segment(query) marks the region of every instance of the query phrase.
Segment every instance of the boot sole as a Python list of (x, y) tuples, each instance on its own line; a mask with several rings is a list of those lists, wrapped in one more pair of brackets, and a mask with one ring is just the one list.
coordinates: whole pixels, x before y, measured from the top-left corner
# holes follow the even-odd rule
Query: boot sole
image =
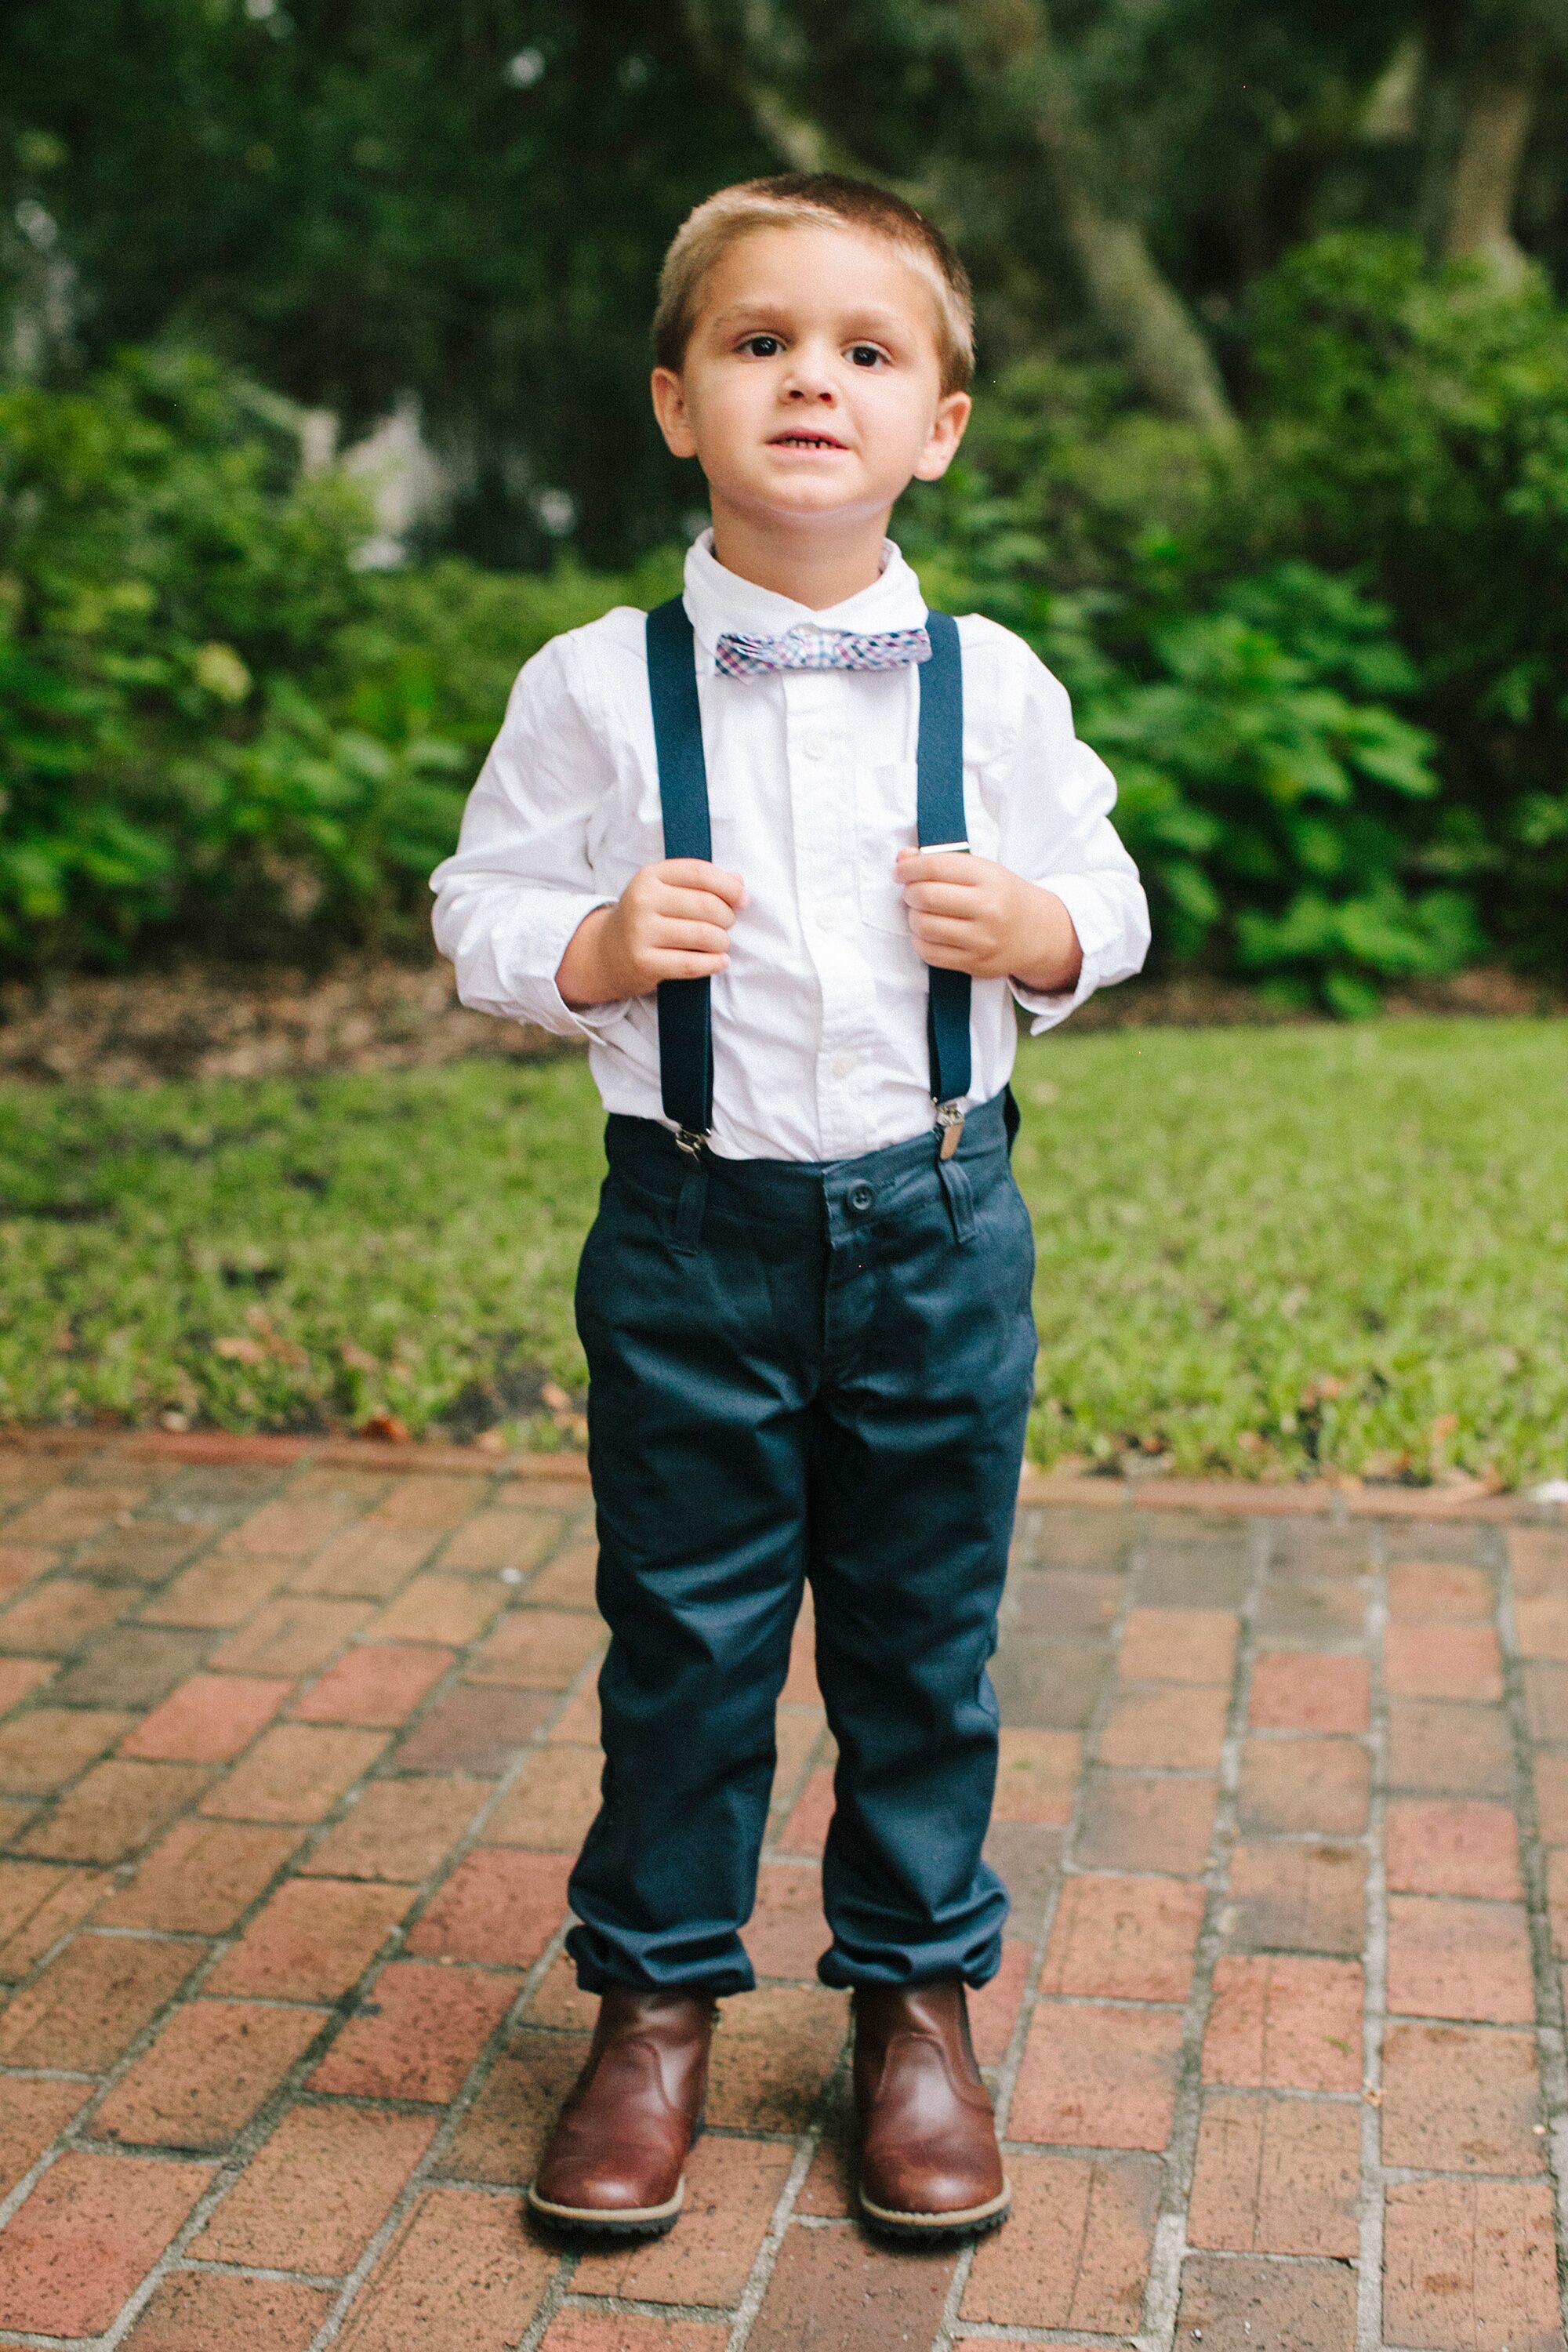
[(563, 2206), (538, 2197), (531, 2187), (525, 2195), (529, 2211), (553, 2231), (605, 2237), (647, 2239), (663, 2235), (675, 2224), (684, 2203), (684, 2179), (671, 2200), (661, 2205), (638, 2209), (607, 2210)]
[(879, 2233), (909, 2239), (923, 2239), (960, 2233), (981, 2234), (1001, 2226), (1008, 2218), (1012, 2202), (1011, 2183), (1005, 2183), (1000, 2196), (974, 2207), (942, 2212), (921, 2213), (879, 2207), (862, 2191), (858, 2192), (858, 2206), (863, 2219)]

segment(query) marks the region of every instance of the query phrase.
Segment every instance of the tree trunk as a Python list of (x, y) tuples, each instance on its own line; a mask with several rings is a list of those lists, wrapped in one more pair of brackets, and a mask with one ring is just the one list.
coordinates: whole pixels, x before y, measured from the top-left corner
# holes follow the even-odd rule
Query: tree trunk
[(999, 66), (1001, 100), (1030, 131), (1047, 164), (1068, 237), (1093, 310), (1123, 352), (1135, 376), (1155, 405), (1217, 437), (1234, 436), (1237, 425), (1211, 350), (1153, 257), (1141, 225), (1112, 211), (1098, 193), (1103, 175), (1064, 70), (1056, 57), (1045, 0), (979, 0), (973, 14), (993, 66)]
[(1451, 184), (1444, 249), (1447, 257), (1478, 257), (1487, 261), (1501, 282), (1517, 285), (1527, 267), (1526, 257), (1512, 236), (1512, 220), (1523, 154), (1537, 97), (1537, 78), (1523, 69), (1514, 75), (1478, 78), (1467, 93), (1461, 140)]

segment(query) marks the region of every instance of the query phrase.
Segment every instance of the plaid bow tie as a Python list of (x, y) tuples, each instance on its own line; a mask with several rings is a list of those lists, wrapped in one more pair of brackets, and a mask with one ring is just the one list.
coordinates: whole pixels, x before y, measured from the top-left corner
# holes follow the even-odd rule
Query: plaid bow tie
[(720, 635), (715, 651), (716, 668), (722, 674), (736, 677), (753, 677), (784, 670), (824, 670), (880, 671), (923, 663), (931, 657), (931, 637), (923, 626), (876, 633), (858, 633), (800, 624), (776, 637), (730, 633)]

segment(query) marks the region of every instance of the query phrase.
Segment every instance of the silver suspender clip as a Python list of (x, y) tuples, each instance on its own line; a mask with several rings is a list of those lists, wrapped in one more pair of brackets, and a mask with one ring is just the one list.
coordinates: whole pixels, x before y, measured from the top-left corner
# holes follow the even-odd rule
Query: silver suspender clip
[(705, 1134), (679, 1126), (676, 1131), (676, 1140), (678, 1149), (693, 1161), (700, 1161), (707, 1139)]
[(953, 1098), (937, 1105), (935, 1124), (940, 1136), (939, 1159), (944, 1161), (953, 1158), (959, 1147), (964, 1128), (964, 1113), (957, 1098)]

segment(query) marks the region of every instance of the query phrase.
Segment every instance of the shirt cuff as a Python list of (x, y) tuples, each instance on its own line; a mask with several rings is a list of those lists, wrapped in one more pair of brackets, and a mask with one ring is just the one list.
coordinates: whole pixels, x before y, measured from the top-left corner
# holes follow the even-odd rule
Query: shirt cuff
[(562, 894), (546, 919), (531, 926), (528, 963), (535, 968), (519, 975), (528, 994), (536, 995), (547, 1004), (550, 1018), (542, 1024), (558, 1034), (576, 1032), (589, 1038), (603, 1035), (627, 1014), (631, 999), (611, 1000), (581, 1009), (569, 1006), (560, 992), (555, 975), (570, 941), (584, 919), (598, 908), (617, 903), (613, 898)]
[(1010, 982), (1015, 1000), (1032, 1015), (1031, 1034), (1038, 1034), (1061, 1024), (1096, 990), (1121, 929), (1093, 880), (1079, 874), (1039, 877), (1035, 886), (1052, 894), (1065, 905), (1079, 940), (1082, 961), (1079, 979), (1072, 990), (1050, 992), (1028, 989), (1015, 981)]

